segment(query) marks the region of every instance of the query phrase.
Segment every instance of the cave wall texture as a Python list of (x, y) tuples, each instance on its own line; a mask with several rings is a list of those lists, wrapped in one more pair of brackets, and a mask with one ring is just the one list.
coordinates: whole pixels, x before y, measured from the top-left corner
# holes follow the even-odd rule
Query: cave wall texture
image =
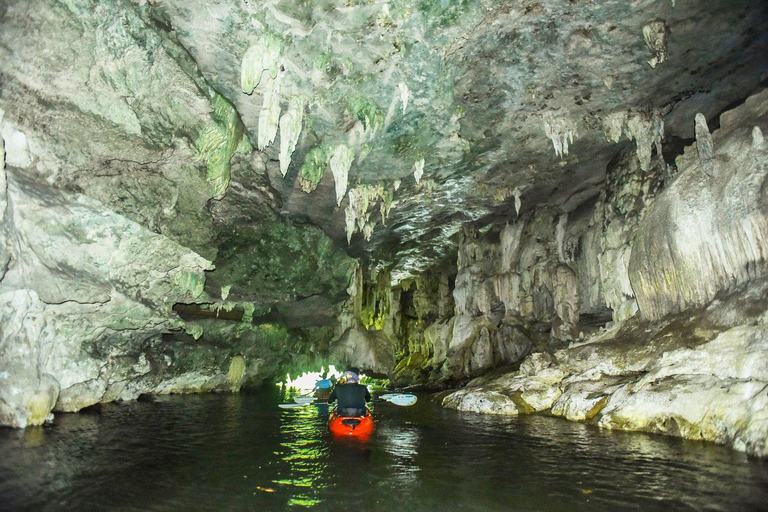
[(0, 180), (0, 424), (17, 427), (43, 424), (54, 413), (151, 393), (235, 391), (328, 363), (353, 366), (401, 385), (434, 390), (445, 407), (492, 414), (548, 413), (609, 428), (656, 432), (724, 443), (753, 454), (768, 455), (768, 143), (768, 4), (760, 0), (493, 1), (397, 0), (200, 2), (193, 0), (17, 0), (0, 3), (0, 135), (3, 141)]

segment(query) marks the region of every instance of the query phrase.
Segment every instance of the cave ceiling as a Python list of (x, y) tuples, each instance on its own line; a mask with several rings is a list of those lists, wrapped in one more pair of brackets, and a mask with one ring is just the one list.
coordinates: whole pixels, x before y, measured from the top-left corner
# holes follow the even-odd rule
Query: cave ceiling
[[(233, 247), (258, 243), (251, 227), (269, 215), (320, 228), (348, 255), (373, 259), (391, 267), (397, 281), (451, 255), (461, 227), (472, 222), (511, 221), (543, 202), (567, 212), (597, 195), (603, 185), (607, 163), (623, 148), (637, 145), (640, 161), (661, 148), (672, 165), (676, 142), (693, 139), (694, 115), (701, 111), (712, 124), (724, 108), (742, 100), (768, 77), (768, 3), (758, 0), (519, 1), (499, 0), (230, 1), (152, 0), (93, 2), (71, 0), (59, 2), (6, 2), (2, 9), (2, 104), (6, 120), (27, 135), (32, 173), (44, 180), (97, 198), (123, 212), (148, 227), (178, 238), (225, 269)], [(179, 177), (190, 169), (201, 169), (201, 118), (209, 119), (216, 96), (235, 107), (232, 116), (213, 111), (230, 130), (231, 175), (225, 189), (205, 187), (206, 178)], [(331, 158), (350, 160), (347, 190), (339, 205), (335, 180)], [(292, 136), (297, 144), (286, 169), (285, 153)], [(183, 213), (171, 218), (162, 204), (170, 204)], [(300, 132), (288, 129), (301, 111)], [(168, 183), (186, 183), (181, 192)]]

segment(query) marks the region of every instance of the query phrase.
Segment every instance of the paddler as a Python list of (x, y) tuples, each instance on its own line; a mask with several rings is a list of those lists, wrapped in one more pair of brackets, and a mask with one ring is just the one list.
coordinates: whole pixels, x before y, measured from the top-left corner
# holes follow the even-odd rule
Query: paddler
[(331, 394), (332, 382), (327, 377), (327, 373), (323, 373), (320, 380), (317, 381), (313, 390), (313, 394), (319, 401), (323, 402), (327, 402)]
[(366, 402), (371, 401), (371, 396), (366, 386), (359, 384), (359, 379), (357, 374), (352, 371), (346, 371), (340, 378), (329, 398), (329, 402), (339, 401), (336, 409), (339, 416), (347, 417), (358, 416), (356, 417), (365, 416), (367, 412)]

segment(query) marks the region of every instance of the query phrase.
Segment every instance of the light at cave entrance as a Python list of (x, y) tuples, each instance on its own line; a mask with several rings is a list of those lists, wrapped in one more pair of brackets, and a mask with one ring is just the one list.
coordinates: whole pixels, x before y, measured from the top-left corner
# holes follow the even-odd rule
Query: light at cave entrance
[[(311, 391), (314, 387), (318, 380), (320, 380), (325, 371), (325, 367), (321, 367), (320, 371), (314, 372), (305, 372), (295, 379), (291, 378), (290, 374), (286, 374), (286, 379), (282, 382), (278, 383), (278, 386), (288, 389), (296, 389), (302, 391)], [(334, 365), (329, 365), (326, 378), (334, 377), (336, 381), (341, 376), (343, 372), (337, 370)]]

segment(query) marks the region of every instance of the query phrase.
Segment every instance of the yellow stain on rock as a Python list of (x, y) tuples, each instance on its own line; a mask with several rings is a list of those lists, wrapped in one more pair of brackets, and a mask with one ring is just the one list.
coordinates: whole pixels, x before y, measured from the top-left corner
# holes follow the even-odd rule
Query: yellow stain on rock
[(227, 377), (230, 391), (233, 392), (239, 392), (245, 372), (246, 363), (244, 357), (241, 355), (235, 355), (232, 359), (229, 368)]

